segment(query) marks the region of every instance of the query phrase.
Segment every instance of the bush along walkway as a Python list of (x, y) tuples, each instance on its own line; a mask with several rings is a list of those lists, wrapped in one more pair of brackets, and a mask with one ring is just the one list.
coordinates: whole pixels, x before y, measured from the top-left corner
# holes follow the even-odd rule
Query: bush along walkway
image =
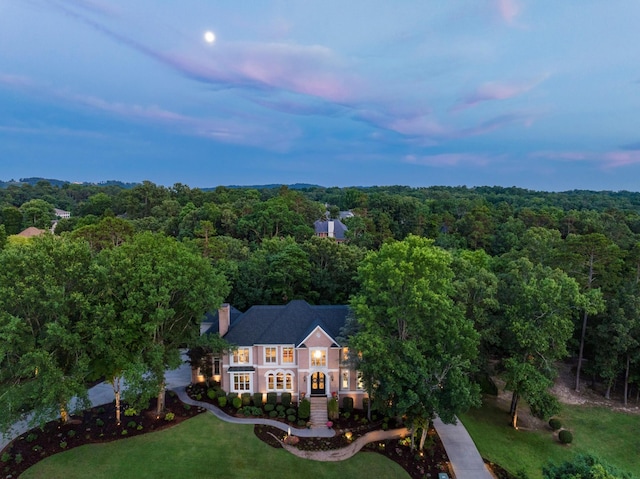
[[(434, 426), (444, 445), (456, 479), (492, 479), (493, 475), (489, 472), (466, 429), (459, 420), (455, 425), (445, 424), (437, 417)], [(307, 459), (319, 461), (340, 461), (348, 459), (357, 453), (368, 443), (404, 438), (410, 434), (407, 428), (399, 428), (385, 431), (381, 430), (372, 431), (360, 437), (344, 448), (332, 450), (302, 450), (286, 443), (280, 438), (276, 438), (283, 448), (296, 456)], [(272, 426), (294, 436), (305, 437), (332, 437), (336, 434), (334, 430), (326, 427), (316, 427), (305, 429), (295, 428), (274, 420), (262, 418), (239, 418), (228, 415), (212, 404), (191, 399), (186, 392), (184, 387), (174, 389), (180, 399), (185, 403), (204, 408), (223, 421), (240, 424), (258, 424)]]
[(272, 426), (277, 428), (285, 432), (301, 437), (334, 437), (335, 431), (325, 426), (309, 428), (296, 428), (271, 419), (261, 418), (240, 418), (227, 415), (217, 407), (209, 403), (195, 400), (189, 397), (185, 387), (179, 387), (174, 390), (182, 402), (195, 406), (205, 408), (221, 420), (232, 423), (241, 424), (258, 424)]

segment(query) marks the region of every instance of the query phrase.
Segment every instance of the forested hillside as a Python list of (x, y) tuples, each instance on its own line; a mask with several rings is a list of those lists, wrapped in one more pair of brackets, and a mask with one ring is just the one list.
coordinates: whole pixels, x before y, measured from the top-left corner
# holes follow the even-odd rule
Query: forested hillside
[[(224, 299), (243, 311), (254, 304), (281, 304), (300, 297), (315, 304), (346, 303), (360, 291), (356, 271), (369, 251), (377, 251), (386, 242), (405, 240), (411, 235), (428, 238), (451, 254), (456, 307), (462, 308), (480, 335), (481, 353), (476, 369), (483, 372), (496, 358), (505, 372), (510, 390), (527, 399), (544, 417), (554, 406), (545, 391), (554, 375), (554, 361), (574, 357), (578, 376), (599, 383), (604, 395), (616, 394), (622, 401), (638, 400), (640, 371), (640, 193), (581, 191), (554, 193), (502, 187), (438, 187), (412, 188), (399, 186), (358, 188), (217, 188), (206, 191), (178, 183), (169, 188), (146, 182), (133, 186), (64, 184), (55, 186), (44, 180), (33, 184), (11, 184), (0, 190), (0, 245), (6, 249), (13, 236), (28, 227), (50, 228), (56, 208), (71, 211), (71, 218), (58, 220), (54, 234), (87, 243), (94, 254), (126, 243), (144, 231), (173, 237), (225, 275), (231, 290)], [(313, 223), (326, 215), (337, 219), (341, 210), (354, 213), (343, 220), (349, 229), (345, 243), (314, 237)]]

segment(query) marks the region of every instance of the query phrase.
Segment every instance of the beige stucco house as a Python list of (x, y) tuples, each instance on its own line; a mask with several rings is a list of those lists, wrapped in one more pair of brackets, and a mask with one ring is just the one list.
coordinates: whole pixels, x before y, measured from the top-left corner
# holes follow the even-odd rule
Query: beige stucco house
[(359, 374), (347, 364), (347, 349), (340, 344), (337, 339), (349, 313), (349, 306), (335, 305), (311, 305), (302, 300), (295, 300), (281, 306), (254, 306), (243, 313), (225, 303), (216, 314), (207, 317), (211, 325), (206, 334), (218, 334), (237, 347), (233, 352), (214, 359), (213, 378), (228, 392), (246, 393), (289, 392), (294, 400), (312, 396), (329, 397), (336, 394), (340, 399), (348, 396), (353, 398), (355, 407), (362, 407), (362, 400), (366, 395)]

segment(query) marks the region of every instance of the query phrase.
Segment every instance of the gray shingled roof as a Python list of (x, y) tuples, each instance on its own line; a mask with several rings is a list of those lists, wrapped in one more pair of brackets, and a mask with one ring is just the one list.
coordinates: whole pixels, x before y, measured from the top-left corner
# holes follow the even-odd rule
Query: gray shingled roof
[[(257, 344), (290, 344), (299, 345), (318, 325), (334, 339), (339, 335), (340, 330), (345, 323), (349, 309), (347, 305), (313, 306), (302, 300), (294, 300), (285, 305), (273, 306), (267, 305), (253, 306), (245, 313), (234, 318), (233, 313), (230, 330), (224, 337), (228, 342), (240, 346), (249, 346)], [(217, 321), (215, 321), (215, 330), (213, 326), (208, 332), (217, 331)]]
[[(204, 334), (218, 333), (219, 329), (219, 312), (217, 311), (214, 313), (208, 312), (202, 322), (207, 322), (211, 323), (211, 325)], [(230, 323), (232, 327), (236, 321), (243, 313), (234, 307), (232, 305), (230, 308)]]
[[(347, 226), (343, 224), (340, 220), (331, 220), (334, 224), (334, 238), (342, 240), (346, 238), (346, 234), (345, 234), (348, 230)], [(323, 233), (328, 234), (328, 220), (318, 220), (314, 222), (314, 230), (316, 234)]]

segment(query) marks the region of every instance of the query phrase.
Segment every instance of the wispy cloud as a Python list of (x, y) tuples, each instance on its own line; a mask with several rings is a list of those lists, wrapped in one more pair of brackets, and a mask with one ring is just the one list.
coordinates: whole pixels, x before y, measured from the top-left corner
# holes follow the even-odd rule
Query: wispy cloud
[(484, 102), (496, 100), (504, 100), (516, 97), (526, 93), (532, 90), (546, 79), (549, 75), (544, 75), (536, 79), (522, 82), (489, 82), (482, 85), (459, 101), (452, 109), (452, 111), (460, 111), (477, 105)]
[(464, 153), (444, 153), (440, 154), (415, 156), (417, 155), (408, 155), (403, 158), (403, 162), (417, 165), (439, 167), (455, 167), (463, 165), (469, 165), (482, 167), (488, 165), (490, 161), (490, 157), (482, 154)]
[[(66, 108), (85, 109), (96, 111), (116, 117), (122, 120), (162, 126), (175, 133), (214, 139), (221, 142), (263, 147), (269, 149), (280, 150), (286, 148), (289, 143), (300, 134), (299, 129), (291, 127), (284, 128), (261, 119), (251, 119), (239, 116), (219, 118), (211, 117), (203, 118), (186, 115), (154, 105), (141, 105), (110, 101), (94, 96), (74, 93), (35, 82), (27, 78), (13, 75), (0, 74), (0, 84), (24, 91), (29, 91), (55, 102), (63, 104)], [(51, 131), (63, 131), (65, 128), (47, 127)], [(44, 127), (31, 128), (31, 132), (42, 131)], [(27, 127), (24, 132), (30, 132)]]
[(604, 169), (614, 169), (636, 164), (640, 164), (640, 150), (612, 150), (614, 151), (596, 152), (572, 151), (546, 151), (531, 153), (530, 158), (539, 158), (562, 161), (579, 162), (587, 162), (600, 165)]

